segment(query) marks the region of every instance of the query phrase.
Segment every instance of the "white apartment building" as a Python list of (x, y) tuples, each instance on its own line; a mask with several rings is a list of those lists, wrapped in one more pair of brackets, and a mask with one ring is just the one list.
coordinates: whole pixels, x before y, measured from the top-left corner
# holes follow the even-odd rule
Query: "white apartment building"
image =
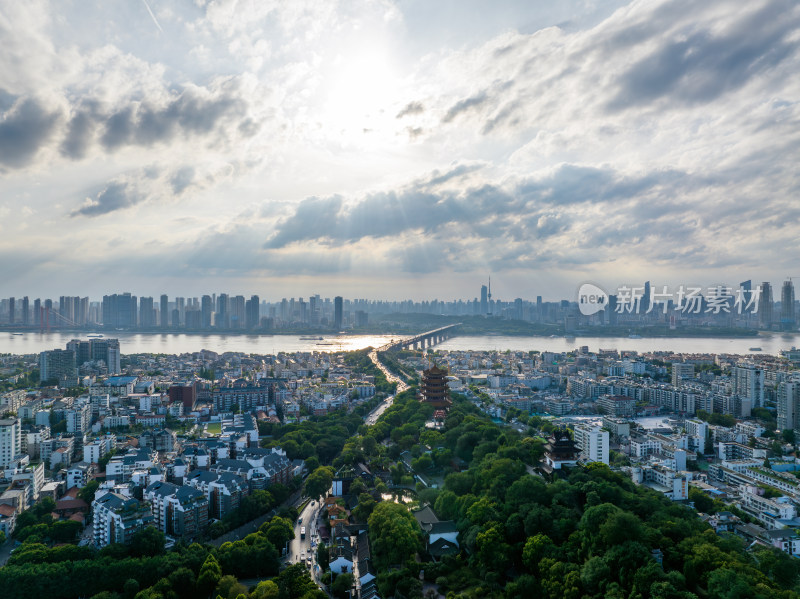
[(65, 412), (68, 433), (82, 435), (90, 429), (92, 415), (91, 410), (91, 406), (87, 400), (73, 405), (73, 408)]
[(597, 426), (593, 426), (585, 424), (577, 424), (574, 429), (573, 434), (575, 446), (581, 451), (581, 459), (587, 462), (600, 462), (605, 464), (609, 464), (610, 453), (609, 452), (609, 432)]
[(5, 468), (9, 466), (16, 456), (21, 453), (21, 423), (17, 418), (13, 417), (12, 418), (0, 419), (0, 467)]

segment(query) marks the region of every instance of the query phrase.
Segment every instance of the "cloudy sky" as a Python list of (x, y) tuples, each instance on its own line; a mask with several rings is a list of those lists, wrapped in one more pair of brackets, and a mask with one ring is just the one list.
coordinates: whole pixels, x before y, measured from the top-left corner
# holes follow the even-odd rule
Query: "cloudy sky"
[(314, 294), (377, 298), (472, 298), (490, 274), (494, 295), (501, 299), (572, 296), (578, 284), (588, 279), (609, 286), (648, 279), (660, 283), (736, 284), (745, 279), (780, 281), (800, 273), (800, 168), (800, 5), (791, 0), (712, 1), (354, 0), (95, 0), (0, 0), (0, 250), (3, 296), (121, 293), (187, 295), (215, 292), (256, 293), (269, 300)]

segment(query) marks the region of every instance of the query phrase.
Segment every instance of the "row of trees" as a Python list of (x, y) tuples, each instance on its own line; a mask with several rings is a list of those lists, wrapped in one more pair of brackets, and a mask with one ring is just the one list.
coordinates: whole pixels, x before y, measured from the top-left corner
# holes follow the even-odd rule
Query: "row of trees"
[[(182, 599), (220, 595), (234, 599), (241, 594), (250, 599), (320, 599), (326, 595), (320, 593), (303, 566), (293, 566), (279, 574), (279, 551), (294, 535), (293, 521), (286, 517), (276, 516), (244, 539), (214, 548), (196, 543), (187, 546), (180, 544), (172, 551), (164, 553), (164, 535), (150, 526), (137, 534), (129, 546), (114, 544), (98, 550), (88, 547), (65, 546), (50, 548), (40, 543), (23, 543), (13, 555), (7, 566), (0, 569), (0, 586), (4, 599), (47, 597), (55, 599), (83, 596), (98, 599)], [(270, 584), (261, 584), (250, 591), (238, 583), (238, 578), (275, 577)]]

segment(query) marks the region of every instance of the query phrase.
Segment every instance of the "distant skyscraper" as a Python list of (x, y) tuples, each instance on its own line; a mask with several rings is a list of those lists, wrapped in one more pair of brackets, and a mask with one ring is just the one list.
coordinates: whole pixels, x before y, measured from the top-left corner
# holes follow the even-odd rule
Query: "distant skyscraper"
[(260, 300), (258, 295), (254, 295), (246, 302), (245, 311), (246, 312), (245, 319), (245, 325), (248, 330), (254, 329), (259, 325), (260, 317), (259, 311), (260, 309)]
[(155, 325), (155, 316), (154, 301), (152, 297), (142, 297), (139, 301), (140, 310), (139, 321), (139, 325), (141, 328), (150, 329)]
[(773, 321), (773, 294), (771, 285), (768, 281), (761, 284), (761, 296), (759, 302), (758, 310), (760, 315), (760, 323), (762, 328), (770, 329)]
[(618, 298), (617, 295), (609, 295), (608, 300), (608, 304), (606, 310), (605, 309), (606, 314), (607, 324), (610, 326), (616, 326), (618, 322), (617, 317), (618, 316), (617, 311)]
[(488, 287), (482, 284), (481, 289), (480, 310), (481, 314), (485, 315), (489, 313), (488, 292)]
[(132, 328), (136, 326), (137, 322), (138, 302), (137, 297), (127, 293), (103, 296), (102, 307), (102, 322), (104, 326), (116, 328)]
[(169, 324), (168, 297), (166, 294), (162, 294), (160, 298), (160, 328), (168, 328)]
[(217, 311), (215, 317), (215, 328), (228, 328), (229, 324), (229, 314), (228, 295), (223, 293), (217, 299)]
[(51, 320), (51, 314), (53, 310), (53, 301), (50, 299), (46, 299), (44, 302), (43, 317), (42, 324), (49, 332), (49, 327)]
[(201, 299), (201, 328), (205, 329), (210, 328), (213, 310), (213, 301), (211, 295), (203, 295)]
[(9, 300), (9, 323), (14, 325), (15, 321), (15, 299), (16, 298), (12, 297)]
[(795, 295), (793, 283), (792, 283), (791, 279), (784, 282), (782, 289), (781, 300), (781, 328), (785, 330), (795, 330)]
[[(752, 294), (752, 280), (748, 280), (740, 283), (740, 287), (742, 296), (742, 300), (744, 304), (743, 309), (744, 314), (744, 308), (747, 307), (751, 300)], [(747, 310), (748, 315), (752, 310), (752, 307)]]
[(196, 330), (201, 328), (202, 320), (202, 314), (201, 310), (192, 308), (193, 309), (187, 309), (185, 313), (185, 328), (192, 330)]
[(179, 310), (178, 311), (178, 318), (172, 320), (172, 326), (178, 327), (185, 322), (186, 301), (184, 297), (176, 297), (175, 301), (176, 305), (175, 309)]
[(334, 299), (334, 327), (337, 331), (342, 329), (343, 319), (343, 298), (340, 296), (336, 296)]
[(643, 314), (647, 313), (650, 308), (651, 302), (651, 289), (650, 282), (646, 281), (644, 284), (644, 288), (643, 295), (641, 300), (640, 313)]

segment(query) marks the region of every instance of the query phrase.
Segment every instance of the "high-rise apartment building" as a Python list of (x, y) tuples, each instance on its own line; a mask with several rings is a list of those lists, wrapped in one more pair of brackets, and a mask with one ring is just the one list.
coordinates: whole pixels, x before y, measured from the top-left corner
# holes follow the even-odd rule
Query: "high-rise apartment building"
[(203, 295), (201, 299), (201, 328), (206, 329), (210, 328), (212, 323), (213, 303), (212, 299), (210, 295)]
[(246, 301), (244, 296), (238, 295), (229, 299), (230, 307), (229, 327), (233, 329), (241, 329), (245, 328), (246, 320)]
[(0, 419), (0, 468), (6, 468), (13, 461), (14, 457), (22, 453), (21, 446), (21, 422), (15, 417)]
[(750, 400), (752, 408), (764, 406), (764, 391), (765, 373), (763, 369), (753, 364), (740, 364), (733, 368), (734, 388), (734, 394), (743, 399)]
[(227, 329), (229, 326), (229, 309), (228, 294), (220, 294), (217, 300), (217, 310), (215, 316), (214, 327), (220, 329)]
[(797, 431), (800, 427), (800, 422), (798, 410), (800, 407), (800, 381), (795, 380), (779, 382), (777, 390), (777, 426), (780, 431), (791, 429)]
[(77, 377), (77, 371), (76, 359), (74, 351), (67, 350), (57, 349), (53, 350), (41, 352), (39, 357), (40, 375), (40, 382), (47, 381), (53, 379), (57, 380), (63, 377)]
[(796, 330), (795, 302), (795, 295), (793, 283), (791, 279), (783, 282), (781, 297), (781, 330)]
[(681, 386), (684, 380), (694, 380), (694, 363), (686, 363), (672, 362), (672, 385), (677, 386)]
[(758, 308), (760, 316), (760, 326), (766, 329), (770, 329), (773, 321), (773, 293), (771, 284), (768, 282), (763, 282), (761, 285), (761, 295)]
[(137, 314), (138, 302), (137, 297), (127, 292), (122, 294), (116, 294), (103, 296), (102, 305), (102, 324), (106, 327), (121, 329), (135, 328), (138, 321)]
[(93, 361), (96, 362), (101, 361), (105, 363), (109, 374), (119, 374), (121, 370), (121, 357), (119, 340), (111, 338), (102, 338), (100, 339), (92, 339), (85, 341), (74, 339), (67, 343), (66, 349), (73, 352), (75, 356), (75, 363), (78, 368), (87, 362)]
[(141, 297), (139, 301), (139, 326), (142, 328), (149, 329), (155, 327), (155, 316), (154, 301), (152, 297)]
[(253, 330), (259, 326), (260, 318), (260, 301), (259, 296), (254, 295), (246, 302), (245, 309), (245, 327), (249, 330)]
[[(168, 297), (165, 293), (160, 296), (160, 309), (159, 313), (160, 321), (160, 328), (169, 328), (169, 306)], [(177, 324), (173, 322), (173, 325)]]
[(334, 328), (338, 331), (342, 329), (343, 321), (343, 298), (340, 296), (336, 296), (334, 299)]

